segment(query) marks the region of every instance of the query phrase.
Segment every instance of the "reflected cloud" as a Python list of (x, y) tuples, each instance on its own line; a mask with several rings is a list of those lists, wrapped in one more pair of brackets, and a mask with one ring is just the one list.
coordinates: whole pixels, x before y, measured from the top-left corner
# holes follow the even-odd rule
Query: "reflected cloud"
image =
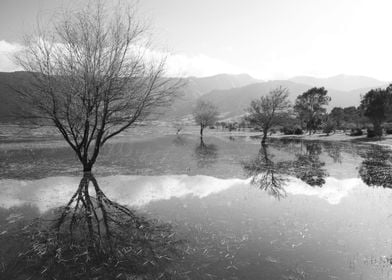
[[(127, 176), (112, 176), (100, 178), (100, 186), (106, 194), (118, 203), (134, 207), (140, 207), (154, 201), (174, 198), (175, 197), (180, 198), (188, 195), (203, 198), (208, 196), (228, 189), (235, 185), (246, 184), (247, 180), (237, 179), (220, 179), (212, 177), (199, 175), (195, 176), (181, 175), (155, 176)], [(10, 180), (0, 180), (0, 207), (6, 208), (31, 203), (37, 206), (41, 212), (43, 212), (63, 204), (71, 197), (75, 190), (75, 185), (78, 185), (79, 178), (75, 177), (52, 177), (39, 180), (28, 181)]]
[(330, 204), (339, 204), (343, 198), (347, 197), (355, 188), (361, 187), (365, 187), (365, 185), (359, 178), (345, 179), (341, 180), (329, 177), (325, 181), (325, 185), (321, 188), (315, 188), (296, 178), (292, 178), (286, 188), (286, 193), (293, 195), (299, 195), (314, 196), (327, 201)]

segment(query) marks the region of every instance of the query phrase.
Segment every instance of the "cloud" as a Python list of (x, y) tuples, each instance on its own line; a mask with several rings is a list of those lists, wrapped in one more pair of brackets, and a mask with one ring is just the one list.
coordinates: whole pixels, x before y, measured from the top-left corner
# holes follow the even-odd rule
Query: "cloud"
[[(251, 179), (240, 179), (236, 178), (228, 179), (222, 179), (209, 176), (195, 175), (197, 176), (179, 175), (148, 176), (120, 175), (99, 178), (100, 186), (108, 196), (120, 203), (134, 207), (141, 207), (154, 201), (167, 200), (174, 198), (183, 198), (189, 196), (204, 198), (224, 191), (234, 187), (240, 187), (246, 189), (250, 187), (256, 190), (251, 184)], [(73, 177), (51, 177), (38, 180), (16, 180), (8, 179), (0, 180), (0, 207), (8, 208), (23, 205), (27, 203), (34, 204), (42, 211), (64, 204), (73, 194), (81, 178)], [(332, 205), (340, 204), (343, 199), (349, 196), (363, 195), (367, 196), (374, 195), (374, 189), (370, 188), (359, 178), (339, 179), (328, 177), (323, 187), (313, 187), (296, 178), (290, 177), (289, 183), (283, 187), (290, 196), (308, 196), (317, 198), (325, 201)], [(391, 194), (389, 189), (378, 188), (375, 196), (386, 197)]]
[[(133, 46), (131, 52), (138, 54), (142, 53), (142, 54), (147, 61), (158, 61), (166, 57), (166, 76), (193, 76), (202, 77), (214, 75), (222, 73), (235, 74), (245, 73), (245, 71), (226, 62), (219, 59), (208, 56), (204, 54), (191, 55), (183, 54), (174, 54), (164, 51), (149, 49), (139, 46)], [(11, 43), (0, 39), (0, 72), (10, 72), (20, 70), (22, 69), (13, 62), (12, 57), (18, 51), (22, 50), (23, 46), (17, 43)], [(55, 44), (61, 50), (62, 48), (61, 44)]]
[(15, 71), (20, 69), (12, 60), (12, 55), (14, 54), (18, 51), (22, 49), (22, 45), (21, 45), (17, 43), (10, 43), (6, 41), (2, 40), (0, 40), (0, 71), (3, 72), (10, 72)]
[(149, 49), (138, 46), (131, 51), (142, 52), (147, 61), (159, 60), (165, 57), (166, 63), (166, 72), (167, 76), (176, 77), (194, 76), (199, 77), (205, 77), (223, 73), (232, 74), (238, 74), (245, 73), (246, 71), (227, 62), (204, 54), (191, 55), (183, 53), (175, 53), (173, 54), (169, 52)]
[(167, 57), (167, 71), (169, 76), (194, 76), (201, 77), (215, 75), (220, 73), (237, 74), (244, 73), (243, 69), (241, 69), (231, 64), (216, 58), (213, 58), (203, 54), (192, 55), (180, 54), (174, 54)]

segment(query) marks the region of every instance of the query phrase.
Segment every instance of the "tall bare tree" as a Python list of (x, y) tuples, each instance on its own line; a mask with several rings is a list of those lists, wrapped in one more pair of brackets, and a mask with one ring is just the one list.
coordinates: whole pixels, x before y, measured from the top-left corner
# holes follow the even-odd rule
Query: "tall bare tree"
[(101, 147), (110, 139), (137, 123), (162, 111), (157, 108), (169, 104), (179, 84), (163, 77), (165, 68), (165, 58), (152, 57), (147, 38), (148, 30), (136, 16), (134, 8), (119, 7), (107, 10), (101, 1), (98, 0), (83, 10), (74, 12), (66, 11), (60, 18), (44, 28), (38, 26), (36, 34), (26, 39), (24, 50), (16, 56), (16, 60), (23, 69), (32, 73), (32, 82), (26, 87), (17, 89), (24, 101), (29, 104), (29, 117), (47, 121), (55, 126), (75, 152), (82, 165), (85, 172), (90, 172), (99, 154)]
[(194, 108), (193, 114), (195, 121), (199, 126), (200, 124), (200, 137), (203, 138), (203, 132), (205, 127), (212, 125), (214, 125), (217, 120), (218, 114), (219, 116), (218, 108), (212, 103), (207, 101), (199, 100), (196, 105), (195, 110)]
[(287, 114), (287, 111), (290, 107), (290, 103), (288, 99), (289, 91), (285, 88), (279, 87), (270, 91), (267, 95), (255, 100), (251, 101), (250, 107), (247, 110), (248, 114), (246, 118), (250, 123), (252, 125), (260, 128), (263, 132), (262, 144), (264, 144), (266, 141), (269, 129), (275, 125), (281, 124)]

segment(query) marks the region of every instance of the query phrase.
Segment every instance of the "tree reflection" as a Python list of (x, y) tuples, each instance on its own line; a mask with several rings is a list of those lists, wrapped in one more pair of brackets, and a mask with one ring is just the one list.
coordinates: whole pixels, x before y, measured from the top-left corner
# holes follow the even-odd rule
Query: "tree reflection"
[(328, 142), (324, 142), (323, 145), (323, 147), (328, 156), (332, 158), (335, 163), (342, 163), (342, 155), (341, 157), (342, 146), (338, 143)]
[(364, 159), (359, 168), (359, 174), (361, 178), (367, 185), (372, 186), (381, 186), (385, 188), (392, 188), (392, 152), (390, 149), (380, 146), (373, 146), (362, 155)]
[[(324, 167), (326, 163), (321, 161), (320, 156), (322, 151), (322, 147), (320, 143), (310, 142), (301, 142), (301, 147), (300, 151), (296, 153), (294, 159), (287, 159), (280, 161), (273, 161), (273, 156), (266, 145), (262, 145), (257, 156), (252, 160), (242, 163), (244, 169), (247, 175), (251, 177), (251, 183), (255, 185), (259, 188), (268, 192), (278, 198), (283, 197), (287, 194), (284, 189), (285, 184), (288, 180), (288, 176), (293, 176), (303, 181), (311, 186), (322, 186), (325, 182), (325, 178), (328, 174)], [(280, 150), (285, 147), (278, 146)]]
[(282, 175), (284, 166), (282, 163), (275, 163), (270, 159), (274, 156), (268, 154), (268, 150), (267, 145), (262, 145), (256, 158), (247, 162), (243, 162), (243, 167), (248, 176), (252, 176), (251, 183), (255, 185), (260, 189), (266, 191), (275, 197), (280, 198), (286, 196), (286, 193), (283, 187), (287, 179), (287, 178)]
[(109, 199), (100, 188), (96, 179), (91, 173), (85, 172), (77, 190), (65, 206), (55, 209), (51, 214), (47, 213), (44, 218), (39, 218), (22, 228), (15, 227), (9, 230), (9, 235), (24, 242), (29, 241), (28, 246), (11, 262), (1, 271), (3, 277), (28, 279), (133, 279), (140, 276), (144, 279), (156, 279), (158, 274), (164, 279), (170, 278), (167, 268), (170, 262), (178, 253), (180, 243), (175, 237), (170, 225), (147, 219), (137, 214), (128, 208)]
[[(328, 174), (325, 168), (325, 162), (320, 160), (320, 155), (322, 151), (321, 143), (311, 142), (305, 142), (301, 144), (301, 151), (296, 154), (296, 160), (293, 162), (291, 170), (290, 170), (293, 175), (298, 178), (305, 182), (311, 186), (318, 186), (320, 187), (325, 184), (325, 178)], [(303, 150), (303, 146), (305, 146), (305, 150)]]
[(177, 146), (182, 146), (186, 145), (187, 141), (186, 140), (183, 136), (179, 135), (175, 135), (177, 136), (173, 139), (173, 144)]
[(195, 156), (197, 161), (197, 165), (199, 168), (206, 167), (216, 162), (218, 155), (217, 150), (218, 152), (218, 149), (216, 145), (212, 144), (205, 144), (205, 143), (201, 137), (200, 139), (200, 143), (195, 149)]

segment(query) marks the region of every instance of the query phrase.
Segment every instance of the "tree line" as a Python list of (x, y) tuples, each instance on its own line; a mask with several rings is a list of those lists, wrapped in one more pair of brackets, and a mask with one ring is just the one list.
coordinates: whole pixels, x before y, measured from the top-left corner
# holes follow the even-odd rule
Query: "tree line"
[(387, 124), (392, 121), (392, 84), (384, 89), (372, 89), (361, 97), (361, 102), (359, 106), (339, 107), (335, 107), (329, 112), (326, 110), (331, 98), (324, 87), (313, 87), (298, 96), (293, 105), (289, 100), (289, 90), (281, 86), (274, 89), (270, 90), (268, 94), (256, 99), (252, 100), (246, 111), (245, 116), (238, 122), (231, 122), (217, 121), (219, 114), (218, 107), (210, 102), (199, 100), (193, 112), (195, 121), (201, 127), (200, 136), (203, 137), (203, 131), (205, 127), (212, 127), (217, 126), (231, 130), (243, 128), (248, 128), (263, 132), (261, 143), (264, 144), (269, 134), (279, 129), (285, 134), (302, 134), (306, 132), (310, 135), (320, 131), (328, 135), (339, 130), (352, 136), (358, 136), (363, 134), (363, 129), (367, 129), (367, 137), (382, 136), (384, 132), (389, 134), (392, 133), (392, 125)]

